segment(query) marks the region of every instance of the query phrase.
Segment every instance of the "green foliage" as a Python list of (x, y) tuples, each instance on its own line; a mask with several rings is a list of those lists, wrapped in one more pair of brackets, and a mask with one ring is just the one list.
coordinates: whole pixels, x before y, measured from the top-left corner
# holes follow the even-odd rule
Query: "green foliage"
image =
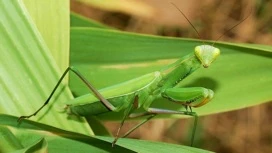
[[(0, 78), (1, 82), (1, 88), (0, 92), (1, 96), (0, 105), (0, 113), (14, 115), (18, 116), (23, 115), (27, 115), (35, 111), (45, 100), (59, 78), (60, 74), (60, 71), (47, 45), (51, 41), (57, 41), (54, 39), (45, 41), (36, 26), (41, 24), (35, 24), (27, 9), (22, 1), (8, 1), (2, 0), (0, 3), (0, 36), (1, 42), (0, 49), (1, 55), (0, 59), (1, 63), (1, 74)], [(86, 122), (81, 123), (74, 120), (68, 121), (66, 114), (60, 112), (55, 109), (50, 109), (51, 111), (46, 116), (45, 114), (52, 105), (45, 109), (33, 119), (43, 123), (45, 123), (68, 130), (76, 130), (81, 133), (88, 134), (92, 133)], [(66, 28), (63, 26), (70, 26), (62, 24), (63, 28), (58, 28), (64, 30), (64, 31), (53, 31), (57, 23), (52, 22), (50, 25), (48, 20), (35, 19), (36, 22), (45, 22), (42, 24), (48, 24), (47, 28), (47, 33), (51, 33), (51, 37), (58, 38), (65, 33), (69, 34), (69, 31), (65, 31)], [(62, 106), (58, 104), (71, 98), (73, 98), (69, 89), (62, 86), (62, 90), (60, 95), (53, 98), (57, 102), (54, 108)], [(38, 5), (43, 5), (43, 8), (48, 10), (48, 6), (55, 4), (54, 0), (50, 1), (46, 1), (45, 4), (41, 1), (39, 3), (35, 1), (34, 5), (28, 5), (28, 7), (36, 7)], [(57, 14), (59, 15), (47, 14), (50, 16), (56, 18), (69, 18), (69, 14), (64, 11)], [(67, 45), (70, 39), (66, 37), (65, 43), (55, 43), (55, 45)], [(64, 51), (59, 56), (67, 59), (68, 51), (66, 48), (66, 56)], [(55, 50), (52, 48), (63, 48), (51, 45), (51, 50)], [(70, 8), (63, 3), (62, 7), (67, 6), (66, 9)], [(42, 13), (47, 11), (39, 9)], [(53, 21), (58, 21), (57, 19)], [(65, 21), (64, 19), (60, 21)]]
[(20, 124), (17, 124), (17, 117), (6, 115), (0, 114), (0, 125), (7, 126), (9, 127), (7, 128), (0, 126), (0, 137), (6, 139), (1, 139), (0, 144), (0, 152), (14, 152), (19, 153), (35, 152), (44, 153), (48, 152), (53, 153), (61, 153), (63, 152), (68, 153), (83, 152), (81, 153), (90, 152), (99, 152), (103, 153), (110, 152), (128, 152), (126, 153), (135, 152), (147, 153), (154, 152), (174, 152), (203, 153), (207, 153), (210, 151), (207, 151), (195, 148), (179, 145), (170, 144), (155, 142), (151, 142), (139, 140), (131, 139), (121, 139), (113, 149), (111, 145), (112, 138), (108, 137), (92, 137), (73, 132), (70, 132), (50, 126), (31, 121), (25, 121)]
[[(96, 87), (100, 88), (104, 87), (134, 78), (147, 73), (158, 70), (165, 65), (173, 62), (178, 58), (192, 52), (195, 46), (202, 44), (203, 42), (198, 40), (142, 35), (122, 32), (118, 31), (92, 28), (72, 28), (71, 33), (71, 64), (79, 69)], [(272, 99), (271, 91), (272, 71), (267, 70), (272, 66), (272, 47), (262, 45), (238, 44), (218, 42), (214, 45), (221, 50), (221, 54), (218, 58), (208, 69), (202, 68), (180, 83), (180, 86), (187, 87), (195, 87), (200, 86), (209, 88), (215, 91), (215, 97), (211, 102), (202, 107), (194, 109), (199, 115), (204, 115), (234, 110), (267, 102)], [(73, 92), (77, 95), (81, 95), (88, 92), (87, 88), (72, 75), (70, 81), (70, 86)], [(185, 109), (178, 105), (167, 102), (167, 100), (161, 99), (154, 103), (153, 107), (175, 109)], [(99, 116), (102, 119), (120, 119), (121, 114), (110, 113)]]
[[(47, 107), (36, 117), (31, 119), (39, 122), (25, 121), (18, 125), (16, 116), (27, 115), (40, 107), (51, 91), (61, 74), (60, 69), (67, 68), (69, 53), (69, 1), (61, 1), (57, 3), (53, 0), (43, 1), (12, 1), (0, 0), (0, 49), (1, 55), (0, 84), (0, 152), (92, 152), (167, 152), (208, 152), (200, 149), (178, 145), (127, 139), (119, 139), (117, 147), (111, 148), (112, 137), (91, 137), (92, 132), (84, 118), (72, 118), (68, 115), (58, 111), (64, 102), (73, 97), (69, 88), (63, 85), (57, 96), (53, 98), (54, 104)], [(164, 65), (172, 62), (176, 59), (192, 51), (196, 45), (202, 44), (200, 40), (170, 38), (135, 34), (106, 29), (90, 28), (94, 27), (107, 28), (107, 27), (71, 14), (73, 28), (71, 30), (71, 53), (70, 60), (71, 64), (79, 69), (96, 87), (100, 88), (124, 81), (161, 68)], [(203, 107), (193, 110), (201, 115), (229, 111), (263, 103), (272, 99), (271, 90), (272, 72), (268, 70), (271, 66), (272, 49), (270, 46), (245, 44), (234, 44), (218, 42), (214, 45), (222, 50), (222, 56), (208, 69), (203, 69), (195, 73), (182, 83), (181, 86), (202, 86), (213, 89), (216, 95), (214, 100)], [(71, 76), (70, 83), (72, 90), (77, 96), (89, 92), (75, 77)], [(159, 100), (156, 107), (178, 108), (175, 105), (169, 105), (163, 100)], [(117, 119), (113, 114), (106, 114), (98, 117), (106, 120)], [(101, 123), (97, 122), (96, 127), (101, 130), (96, 133), (107, 135), (106, 131), (101, 128)], [(56, 12), (56, 8), (62, 8), (60, 12), (51, 14), (46, 12)]]

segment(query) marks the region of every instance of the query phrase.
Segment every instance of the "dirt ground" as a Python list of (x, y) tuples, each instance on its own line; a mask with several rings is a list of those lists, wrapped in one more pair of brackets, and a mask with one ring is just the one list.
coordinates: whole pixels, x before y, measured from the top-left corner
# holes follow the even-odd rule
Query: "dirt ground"
[[(250, 43), (272, 45), (272, 15), (271, 11), (272, 5), (272, 0), (230, 0), (226, 1), (220, 0), (160, 0), (132, 0), (122, 4), (124, 5), (132, 5), (128, 2), (136, 2), (133, 8), (127, 7), (118, 10), (101, 8), (86, 5), (73, 0), (71, 2), (71, 10), (88, 17), (121, 30), (139, 33), (168, 36), (190, 38), (198, 38), (198, 36), (191, 26), (171, 3), (172, 2), (182, 10), (198, 31), (202, 39), (217, 40), (222, 34), (247, 16), (249, 17), (241, 24), (234, 29), (225, 33), (219, 41)], [(201, 117), (198, 124), (198, 131), (196, 134), (195, 146), (201, 148), (221, 153), (243, 153), (247, 152), (254, 153), (264, 153), (272, 152), (272, 103), (268, 102), (258, 106), (247, 108), (241, 110)], [(173, 120), (154, 120), (146, 124), (129, 136), (132, 138), (168, 142), (188, 145), (190, 137), (189, 131), (192, 127), (193, 120), (189, 119), (185, 119)], [(109, 130), (115, 133), (119, 123), (105, 122)], [(131, 127), (137, 123), (134, 122), (128, 122), (126, 128)]]

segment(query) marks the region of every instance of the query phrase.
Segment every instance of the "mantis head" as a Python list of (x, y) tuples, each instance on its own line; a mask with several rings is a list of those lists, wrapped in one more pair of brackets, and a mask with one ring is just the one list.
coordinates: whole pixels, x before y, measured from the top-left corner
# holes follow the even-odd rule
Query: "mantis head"
[(210, 45), (202, 45), (195, 47), (195, 54), (198, 59), (199, 59), (202, 64), (204, 68), (208, 68), (213, 61), (220, 55), (220, 51), (219, 49), (214, 47)]

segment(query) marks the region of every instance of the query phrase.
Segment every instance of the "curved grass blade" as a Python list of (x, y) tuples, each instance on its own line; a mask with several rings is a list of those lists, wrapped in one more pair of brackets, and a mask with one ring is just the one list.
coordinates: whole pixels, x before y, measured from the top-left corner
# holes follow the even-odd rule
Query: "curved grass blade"
[(175, 153), (183, 152), (188, 153), (192, 152), (197, 153), (206, 153), (211, 151), (202, 150), (197, 148), (195, 148), (180, 145), (170, 144), (157, 142), (141, 141), (133, 139), (125, 139), (121, 138), (117, 145), (113, 149), (111, 145), (113, 137), (92, 137), (78, 133), (72, 132), (67, 131), (50, 126), (43, 124), (31, 121), (26, 121), (19, 125), (15, 124), (18, 117), (0, 114), (0, 125), (4, 126), (9, 127), (17, 139), (24, 145), (36, 143), (43, 138), (47, 142), (48, 152), (52, 153), (73, 152), (101, 152), (105, 153), (110, 152), (129, 152), (127, 153), (134, 152), (148, 153), (153, 152), (164, 152), (169, 151)]

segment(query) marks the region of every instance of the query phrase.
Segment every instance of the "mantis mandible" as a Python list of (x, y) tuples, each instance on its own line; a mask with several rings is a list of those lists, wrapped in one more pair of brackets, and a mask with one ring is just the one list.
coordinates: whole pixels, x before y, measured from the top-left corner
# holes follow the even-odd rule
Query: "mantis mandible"
[[(124, 110), (124, 114), (112, 144), (113, 147), (119, 138), (119, 133), (126, 119), (130, 118), (147, 117), (143, 121), (127, 132), (123, 137), (125, 137), (146, 122), (160, 114), (175, 114), (186, 115), (195, 117), (194, 126), (191, 141), (191, 145), (193, 145), (194, 135), (196, 128), (197, 118), (197, 114), (192, 111), (192, 107), (199, 107), (204, 105), (210, 101), (213, 97), (214, 93), (211, 89), (207, 89), (203, 87), (193, 87), (185, 88), (177, 87), (177, 84), (183, 80), (203, 65), (204, 69), (209, 67), (213, 61), (215, 61), (220, 54), (220, 50), (212, 45), (204, 45), (196, 46), (193, 52), (181, 58), (175, 62), (166, 66), (160, 70), (153, 72), (119, 84), (98, 90), (77, 70), (73, 67), (68, 67), (59, 80), (46, 101), (37, 111), (30, 115), (26, 116), (22, 116), (17, 120), (20, 121), (25, 118), (29, 118), (36, 115), (41, 109), (47, 105), (58, 87), (68, 72), (71, 71), (77, 75), (88, 87), (93, 92), (76, 98), (65, 103), (67, 105), (66, 110), (70, 113), (81, 116), (99, 115), (110, 111), (117, 112)], [(152, 103), (156, 101), (159, 98), (165, 98), (171, 102), (177, 103), (183, 105), (186, 109), (186, 111), (169, 110), (161, 108), (154, 108), (150, 107)], [(191, 25), (200, 37), (197, 31), (180, 9), (173, 4), (182, 14)], [(244, 21), (247, 17), (228, 30), (229, 31)], [(134, 113), (134, 111), (141, 108), (145, 111)], [(220, 36), (217, 40), (221, 38)]]

